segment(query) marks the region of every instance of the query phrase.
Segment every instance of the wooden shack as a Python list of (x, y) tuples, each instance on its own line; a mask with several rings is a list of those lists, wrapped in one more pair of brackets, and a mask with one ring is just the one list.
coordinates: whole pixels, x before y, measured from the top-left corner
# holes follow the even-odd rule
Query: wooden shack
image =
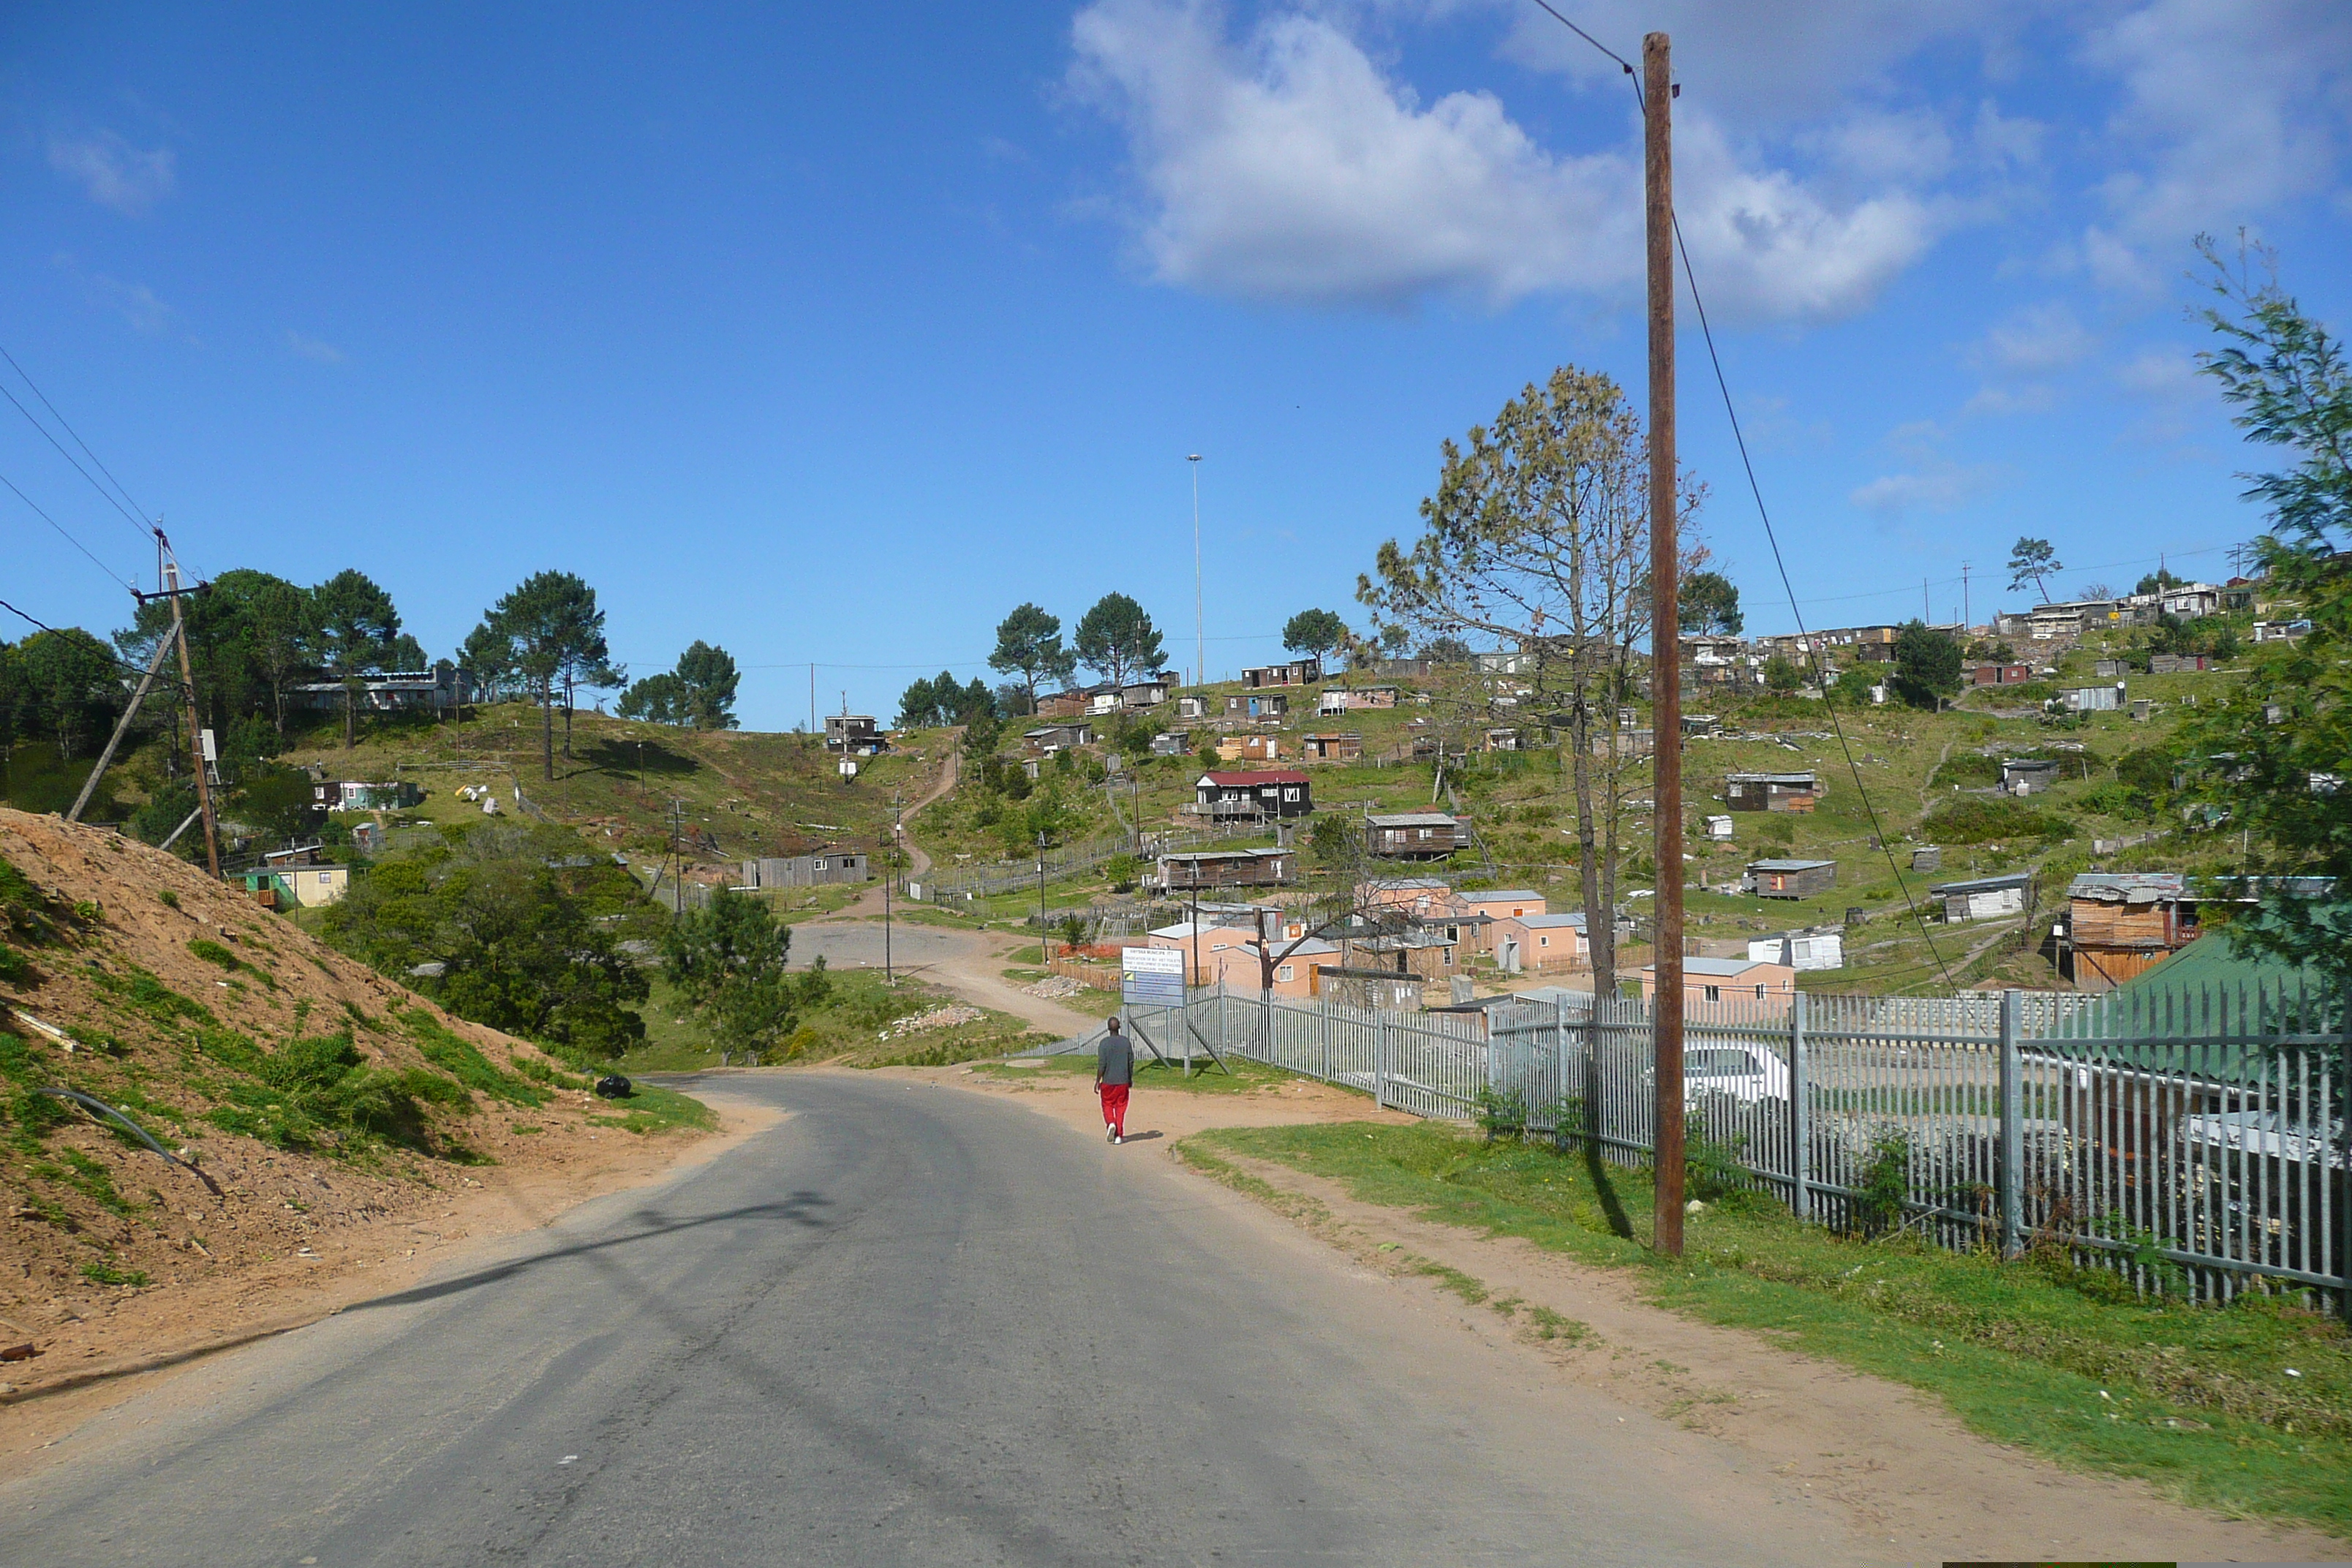
[(1809, 771), (1801, 773), (1735, 773), (1727, 776), (1726, 798), (1730, 810), (1811, 813), (1826, 792), (1817, 773)]
[(1753, 879), (1755, 894), (1759, 897), (1794, 900), (1812, 897), (1829, 890), (1835, 886), (1836, 861), (1825, 859), (1771, 858), (1748, 863), (1747, 873)]
[(2127, 982), (2201, 935), (2198, 900), (2179, 872), (2084, 873), (2070, 882), (2066, 942), (2069, 977), (2081, 991), (2105, 991)]
[(1363, 738), (1360, 732), (1307, 733), (1301, 739), (1302, 759), (1308, 762), (1351, 762), (1360, 759), (1363, 748)]

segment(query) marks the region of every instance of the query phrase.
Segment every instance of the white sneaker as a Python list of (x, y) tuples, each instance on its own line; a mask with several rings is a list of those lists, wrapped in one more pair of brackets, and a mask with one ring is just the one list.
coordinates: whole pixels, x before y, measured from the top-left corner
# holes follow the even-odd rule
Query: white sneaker
[(1118, 1135), (1116, 1130), (1107, 1127), (1106, 1132), (1107, 1136), (1107, 1141), (1115, 1143), (1118, 1142)]
[(1123, 1135), (1115, 1132), (1110, 1140), (1113, 1144), (1123, 1144)]

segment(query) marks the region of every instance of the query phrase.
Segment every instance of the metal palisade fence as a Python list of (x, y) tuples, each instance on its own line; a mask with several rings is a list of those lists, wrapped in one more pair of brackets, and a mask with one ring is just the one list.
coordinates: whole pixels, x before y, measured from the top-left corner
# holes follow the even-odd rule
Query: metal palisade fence
[[(2340, 995), (2249, 988), (2179, 1001), (2006, 992), (1943, 999), (1810, 995), (1686, 1005), (1685, 1079), (1692, 1144), (1745, 1185), (1776, 1194), (1797, 1215), (1842, 1228), (1904, 1228), (1955, 1249), (2052, 1249), (2123, 1271), (2143, 1290), (2224, 1301), (2248, 1288), (2315, 1291), (2352, 1313), (2347, 1084), (2352, 1082), (2352, 1014)], [(1381, 1012), (1214, 989), (1192, 992), (1186, 1010), (1144, 1016), (1151, 1037), (1253, 1059), (1370, 1093), (1381, 1106), (1459, 1121), (1507, 1105), (1529, 1127), (1622, 1164), (1644, 1162), (1653, 1147), (1651, 1008), (1642, 1000), (1569, 992), (1462, 1013)]]

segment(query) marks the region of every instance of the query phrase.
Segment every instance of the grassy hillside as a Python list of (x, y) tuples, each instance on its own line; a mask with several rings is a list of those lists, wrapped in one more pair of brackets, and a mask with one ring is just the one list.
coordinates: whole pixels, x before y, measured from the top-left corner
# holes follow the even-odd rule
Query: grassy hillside
[(480, 815), (478, 806), (455, 798), (462, 784), (491, 784), (509, 812), (517, 782), (527, 799), (555, 820), (589, 829), (600, 844), (635, 856), (659, 857), (668, 841), (670, 802), (682, 800), (685, 825), (709, 859), (798, 854), (835, 841), (874, 847), (890, 819), (894, 795), (911, 802), (927, 789), (947, 751), (944, 745), (919, 735), (891, 755), (862, 760), (859, 776), (844, 780), (819, 740), (806, 735), (690, 731), (581, 712), (572, 719), (572, 757), (557, 753), (554, 780), (543, 777), (539, 712), (525, 703), (481, 709), (460, 722), (410, 719), (375, 721), (352, 752), (342, 749), (339, 728), (315, 730), (280, 760), (320, 767), (338, 779), (412, 778), (428, 792), (423, 805), (405, 816), (443, 822)]
[[(527, 1043), (460, 1020), (320, 944), (178, 859), (107, 831), (0, 810), (0, 1182), (17, 1222), (0, 1233), (0, 1316), (29, 1330), (103, 1310), (110, 1292), (165, 1286), (296, 1254), (319, 1237), (398, 1208), (482, 1163), (559, 1163), (603, 1127), (645, 1131), (710, 1120), (702, 1106), (656, 1089), (614, 1106), (593, 1099), (585, 1080)], [(173, 1168), (123, 1131), (48, 1089), (78, 1090), (121, 1110), (204, 1174)]]
[[(2057, 978), (2039, 949), (2071, 876), (2084, 868), (2199, 868), (2220, 852), (2210, 837), (2187, 834), (2161, 799), (2170, 769), (2160, 756), (2180, 711), (2234, 676), (2227, 669), (2130, 678), (2130, 695), (2157, 704), (2145, 722), (2122, 710), (2053, 722), (2013, 689), (1968, 692), (1953, 710), (1932, 714), (1892, 707), (1839, 710), (1843, 746), (1822, 701), (1792, 697), (1735, 698), (1704, 689), (1685, 695), (1685, 711), (1712, 713), (1737, 734), (1689, 740), (1684, 750), (1689, 926), (1701, 941), (1718, 943), (1864, 912), (1849, 933), (1849, 967), (1806, 979), (1823, 989), (1901, 993), (1992, 983), (2050, 986)], [(1361, 733), (1367, 757), (1404, 757), (1416, 733), (1460, 742), (1478, 728), (1453, 719), (1445, 692), (1386, 711), (1318, 719), (1311, 688), (1282, 720), (1236, 728), (1278, 738), (1281, 767), (1301, 767), (1312, 776), (1318, 813), (1407, 810), (1457, 803), (1475, 825), (1480, 843), (1447, 868), (1475, 883), (1535, 887), (1573, 908), (1579, 887), (1574, 812), (1564, 752), (1556, 748), (1450, 759), (1442, 789), (1433, 763), (1300, 763), (1304, 734), (1343, 730)], [(1042, 817), (1060, 841), (1178, 825), (1202, 764), (1198, 757), (1125, 759), (1121, 773), (1106, 766), (1119, 740), (1113, 725), (1097, 748), (1046, 763), (1024, 798), (986, 790), (970, 767), (953, 795), (925, 812), (919, 836), (941, 860), (1020, 858)], [(1924, 934), (1911, 914), (1934, 883), (2017, 870), (2036, 872), (2039, 907), (2020, 919), (1930, 926)], [(1824, 775), (1829, 794), (1811, 816), (1727, 812), (1724, 777), (1730, 773), (1811, 769)], [(1763, 900), (1729, 891), (1749, 860), (1771, 856), (1834, 859), (1838, 882), (1828, 894), (1804, 900)], [(2004, 756), (2058, 759), (2063, 778), (2052, 792), (2020, 801), (1989, 795)], [(1634, 780), (1624, 885), (1638, 915), (1656, 878), (1647, 858), (1646, 770)], [(2107, 650), (2096, 641), (2065, 653), (2045, 687), (2098, 683), (2091, 665)], [(1109, 891), (1101, 875), (1050, 886), (1046, 901), (1059, 909)], [(1017, 917), (1037, 901), (1029, 890), (1003, 896), (972, 912)], [(1910, 850), (1929, 843), (1943, 850), (1939, 871), (1911, 872)], [(1735, 837), (1720, 844), (1705, 837), (1705, 816), (1731, 815)], [(2094, 843), (2153, 836), (2150, 842), (2097, 851)], [(1239, 687), (1212, 688), (1213, 707)], [(1193, 725), (1195, 743), (1216, 729)]]

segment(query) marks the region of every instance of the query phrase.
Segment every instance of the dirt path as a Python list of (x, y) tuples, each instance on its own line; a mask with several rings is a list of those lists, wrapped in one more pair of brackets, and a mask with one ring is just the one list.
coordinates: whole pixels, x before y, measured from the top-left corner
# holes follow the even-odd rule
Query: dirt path
[[(2137, 1481), (2079, 1475), (1976, 1436), (1927, 1396), (1863, 1373), (1791, 1352), (1757, 1333), (1704, 1324), (1646, 1303), (1630, 1275), (1580, 1265), (1518, 1238), (1494, 1239), (1355, 1200), (1342, 1184), (1261, 1162), (1236, 1162), (1283, 1194), (1290, 1216), (1360, 1263), (1425, 1294), (1472, 1332), (1514, 1342), (1535, 1371), (1597, 1389), (1632, 1407), (1738, 1448), (1741, 1462), (1783, 1479), (1791, 1496), (1835, 1503), (1893, 1560), (2020, 1558), (2326, 1560), (2344, 1556), (2343, 1543), (2314, 1532), (2222, 1519), (2171, 1502)], [(1372, 1113), (1362, 1098), (1317, 1084), (1288, 1084), (1237, 1096), (1139, 1092), (1129, 1125), (1152, 1135), (1146, 1157), (1171, 1158), (1173, 1142), (1205, 1127), (1409, 1119), (1397, 1112)], [(974, 1092), (1012, 1096), (1087, 1137), (1099, 1136), (1100, 1116), (1084, 1079), (1006, 1083), (958, 1068), (908, 1073)], [(1503, 1298), (1549, 1309), (1589, 1327), (1582, 1340), (1538, 1340), (1492, 1312), (1439, 1294), (1417, 1271), (1421, 1259), (1461, 1270)]]
[[(923, 809), (951, 792), (959, 780), (961, 753), (959, 742), (951, 741), (940, 777), (925, 794), (902, 810), (899, 819), (903, 828)], [(884, 888), (879, 884), (863, 893), (857, 900), (824, 918), (835, 920), (879, 917), (884, 911)], [(918, 880), (929, 871), (933, 861), (908, 830), (901, 836), (909, 858), (908, 875)]]

